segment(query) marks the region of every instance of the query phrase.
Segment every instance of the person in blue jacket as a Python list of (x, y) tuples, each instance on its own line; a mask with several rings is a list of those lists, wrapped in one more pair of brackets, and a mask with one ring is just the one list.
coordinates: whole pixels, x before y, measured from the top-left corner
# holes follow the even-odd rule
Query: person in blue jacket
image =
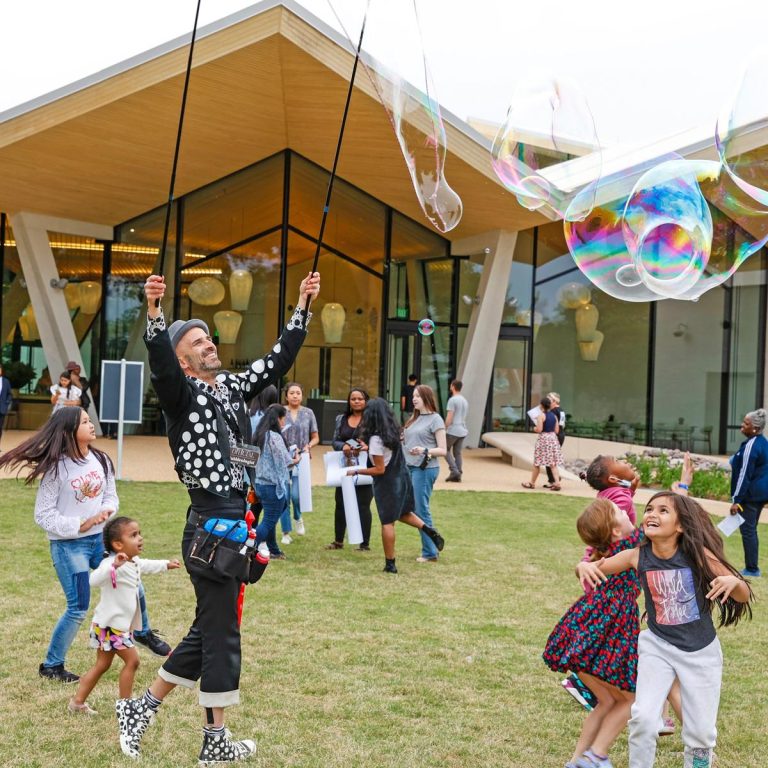
[(741, 425), (741, 432), (747, 437), (730, 460), (732, 468), (731, 488), (732, 504), (730, 510), (731, 515), (740, 513), (744, 519), (740, 528), (745, 558), (745, 568), (741, 572), (743, 576), (755, 578), (761, 576), (758, 560), (758, 523), (763, 506), (768, 502), (768, 441), (763, 434), (766, 423), (766, 412), (763, 408), (746, 414)]

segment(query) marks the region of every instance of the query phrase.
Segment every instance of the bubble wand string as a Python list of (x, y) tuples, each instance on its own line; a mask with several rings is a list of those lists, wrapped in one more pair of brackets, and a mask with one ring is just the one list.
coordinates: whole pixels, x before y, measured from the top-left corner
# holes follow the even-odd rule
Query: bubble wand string
[[(158, 274), (163, 275), (165, 255), (168, 238), (171, 212), (174, 195), (175, 182), (183, 125), (195, 43), (201, 0), (198, 0), (190, 44), (185, 76), (175, 149), (170, 180), (169, 190), (160, 256), (160, 261)], [(159, 308), (161, 299), (157, 298), (154, 305)]]
[[(332, 192), (344, 133), (350, 105), (354, 82), (359, 61), (367, 17), (368, 7), (367, 2), (366, 11), (362, 22), (359, 40), (356, 51), (343, 114), (335, 152), (334, 160), (329, 180), (316, 247), (311, 273), (316, 273), (325, 228), (327, 220)], [(312, 296), (308, 296), (305, 311), (309, 311)]]

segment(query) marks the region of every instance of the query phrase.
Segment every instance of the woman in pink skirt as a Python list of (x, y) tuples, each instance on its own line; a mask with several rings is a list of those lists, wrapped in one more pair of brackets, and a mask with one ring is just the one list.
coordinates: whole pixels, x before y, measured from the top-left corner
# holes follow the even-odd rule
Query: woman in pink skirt
[(550, 490), (560, 491), (560, 479), (558, 466), (563, 463), (561, 448), (557, 438), (559, 427), (558, 420), (555, 414), (551, 412), (552, 403), (549, 397), (544, 397), (540, 402), (541, 412), (537, 418), (534, 430), (538, 435), (534, 450), (533, 468), (530, 482), (521, 483), (524, 488), (534, 489), (541, 467), (550, 467), (554, 478), (554, 483), (549, 486)]

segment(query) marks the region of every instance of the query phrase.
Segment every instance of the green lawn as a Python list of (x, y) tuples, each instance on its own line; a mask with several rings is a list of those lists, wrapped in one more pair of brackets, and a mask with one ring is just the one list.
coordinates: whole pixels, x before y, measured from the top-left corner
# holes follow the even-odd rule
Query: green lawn
[[(332, 537), (332, 493), (322, 488), (315, 493), (315, 511), (307, 516), (307, 536), (287, 548), (290, 560), (271, 564), (262, 582), (248, 589), (243, 625), (242, 705), (231, 709), (228, 724), (237, 735), (257, 738), (260, 746), (251, 766), (361, 767), (561, 767), (570, 755), (583, 714), (539, 658), (550, 629), (580, 591), (572, 570), (582, 551), (573, 524), (585, 501), (552, 495), (457, 492), (436, 492), (432, 510), (448, 544), (439, 565), (416, 565), (419, 548), (417, 532), (405, 526), (398, 527), (398, 576), (382, 574), (383, 560), (376, 522), (372, 553), (323, 550)], [(1, 656), (0, 755), (3, 766), (100, 768), (132, 764), (119, 753), (113, 709), (119, 660), (91, 696), (98, 718), (68, 715), (65, 705), (72, 689), (41, 680), (37, 674), (54, 622), (63, 609), (63, 598), (49, 559), (47, 541), (32, 519), (35, 491), (13, 481), (0, 481), (0, 507), (3, 524)], [(718, 768), (766, 768), (768, 695), (765, 655), (768, 624), (762, 604), (756, 605), (754, 621), (720, 632), (726, 660), (719, 724)], [(177, 556), (187, 494), (177, 484), (123, 483), (119, 489), (123, 511), (141, 521), (148, 557)], [(163, 767), (195, 766), (200, 742), (200, 713), (195, 694), (179, 689), (170, 696), (143, 742), (144, 765)], [(145, 578), (151, 616), (172, 644), (181, 638), (192, 618), (193, 593), (183, 570)], [(83, 627), (69, 655), (68, 668), (82, 673), (93, 663)], [(656, 766), (666, 768), (683, 765), (678, 734), (661, 742)], [(159, 660), (144, 652), (135, 690), (141, 692), (154, 676)], [(626, 733), (613, 749), (615, 767), (626, 766)], [(734, 563), (743, 563), (738, 536), (726, 543)]]

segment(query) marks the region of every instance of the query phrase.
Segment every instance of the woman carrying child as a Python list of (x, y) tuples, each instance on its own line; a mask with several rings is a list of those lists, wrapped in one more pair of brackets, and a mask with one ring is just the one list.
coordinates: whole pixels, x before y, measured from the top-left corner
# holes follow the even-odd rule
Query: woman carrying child
[(362, 474), (373, 476), (373, 491), (382, 527), (382, 540), (385, 557), (384, 572), (397, 573), (395, 558), (395, 522), (400, 521), (417, 528), (428, 537), (438, 552), (444, 549), (444, 539), (432, 526), (427, 524), (414, 513), (415, 508), (414, 493), (400, 438), (400, 427), (386, 401), (381, 398), (372, 398), (366, 406), (361, 424), (361, 439), (367, 444), (372, 467), (352, 467), (347, 471), (347, 475)]
[(73, 384), (72, 379), (71, 372), (67, 370), (61, 373), (59, 379), (59, 384), (50, 386), (51, 398), (51, 402), (53, 406), (52, 414), (63, 408), (81, 405), (82, 390)]
[(101, 598), (95, 610), (90, 633), (90, 646), (96, 649), (96, 663), (80, 680), (76, 694), (71, 698), (68, 707), (69, 711), (92, 715), (97, 713), (87, 702), (87, 698), (104, 673), (110, 668), (116, 654), (125, 662), (119, 676), (119, 698), (124, 699), (132, 697), (133, 681), (140, 662), (131, 632), (141, 627), (140, 589), (142, 573), (158, 573), (181, 567), (178, 560), (153, 560), (141, 558), (143, 539), (138, 523), (131, 518), (120, 516), (109, 519), (103, 530), (105, 556), (99, 566), (90, 574), (90, 587), (101, 587)]
[(591, 563), (579, 562), (577, 573), (582, 583), (604, 589), (615, 575), (629, 573), (638, 574), (644, 594), (649, 628), (639, 634), (637, 688), (629, 725), (629, 768), (650, 768), (654, 765), (659, 721), (663, 704), (676, 677), (680, 683), (683, 719), (682, 732), (686, 768), (710, 768), (716, 740), (716, 724), (722, 677), (722, 655), (711, 614), (717, 608), (720, 626), (735, 625), (742, 617), (751, 616), (752, 589), (725, 557), (722, 540), (707, 514), (693, 499), (667, 491), (654, 494), (646, 507), (643, 528), (646, 537), (639, 547), (623, 551)]

